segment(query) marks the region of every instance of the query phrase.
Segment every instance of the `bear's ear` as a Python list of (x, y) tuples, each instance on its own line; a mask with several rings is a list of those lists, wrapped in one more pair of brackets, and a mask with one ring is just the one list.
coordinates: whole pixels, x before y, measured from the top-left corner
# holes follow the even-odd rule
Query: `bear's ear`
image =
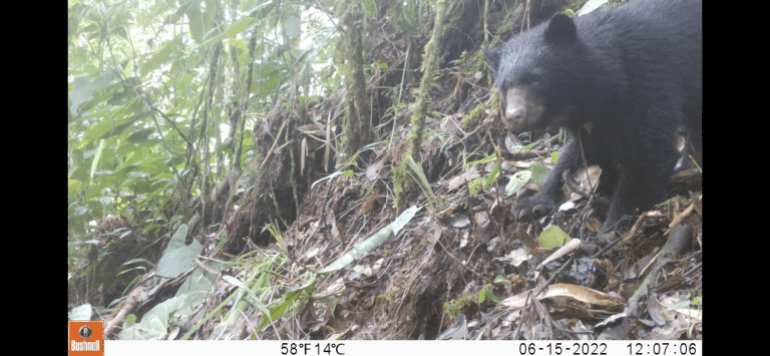
[(488, 63), (492, 69), (494, 71), (492, 72), (497, 71), (499, 64), (500, 56), (499, 51), (489, 49), (482, 46), (481, 48), (485, 56)]
[(565, 14), (559, 13), (554, 16), (550, 21), (544, 35), (547, 41), (558, 43), (568, 43), (577, 39), (576, 27), (573, 20)]

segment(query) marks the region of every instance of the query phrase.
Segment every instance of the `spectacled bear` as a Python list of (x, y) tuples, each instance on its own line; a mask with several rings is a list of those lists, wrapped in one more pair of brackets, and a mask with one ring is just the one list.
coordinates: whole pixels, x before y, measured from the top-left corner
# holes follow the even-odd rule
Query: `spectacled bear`
[(702, 0), (635, 0), (616, 9), (588, 14), (574, 20), (563, 14), (557, 14), (548, 23), (516, 36), (495, 50), (483, 49), (504, 102), (504, 122), (511, 131), (522, 132), (560, 126), (566, 128), (569, 139), (556, 165), (539, 193), (518, 201), (514, 214), (521, 219), (529, 219), (556, 209), (563, 184), (562, 172), (597, 163), (603, 170), (603, 183), (611, 183), (614, 190), (603, 228), (607, 233), (620, 218), (636, 209), (648, 209), (666, 198), (669, 178), (680, 156), (675, 147), (678, 132), (687, 127), (690, 145), (700, 150), (702, 139)]

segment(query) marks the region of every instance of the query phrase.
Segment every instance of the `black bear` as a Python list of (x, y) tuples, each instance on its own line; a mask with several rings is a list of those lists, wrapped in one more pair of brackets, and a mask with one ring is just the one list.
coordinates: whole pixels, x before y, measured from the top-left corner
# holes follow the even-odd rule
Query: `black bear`
[(675, 147), (678, 133), (687, 127), (691, 146), (699, 150), (702, 140), (702, 2), (698, 0), (635, 0), (616, 9), (592, 13), (574, 20), (563, 14), (557, 14), (548, 23), (516, 36), (495, 50), (483, 49), (493, 70), (495, 82), (504, 100), (504, 121), (508, 128), (517, 132), (561, 126), (567, 129), (569, 140), (541, 192), (518, 201), (515, 213), (519, 219), (529, 219), (555, 210), (563, 184), (562, 172), (586, 165), (598, 164), (603, 170), (603, 183), (611, 183), (614, 190), (603, 229), (608, 232), (621, 217), (637, 208), (646, 209), (664, 200), (668, 190), (668, 180), (680, 156)]

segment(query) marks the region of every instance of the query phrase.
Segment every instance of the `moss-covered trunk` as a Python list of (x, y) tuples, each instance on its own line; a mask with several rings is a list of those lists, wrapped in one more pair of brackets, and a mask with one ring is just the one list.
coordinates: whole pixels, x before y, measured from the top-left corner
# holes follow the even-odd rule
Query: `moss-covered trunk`
[(346, 99), (345, 134), (343, 138), (344, 152), (347, 156), (352, 156), (357, 150), (370, 141), (371, 135), (369, 108), (366, 96), (366, 87), (363, 70), (364, 61), (363, 57), (362, 24), (361, 6), (358, 2), (350, 0), (343, 0), (341, 9), (346, 9), (342, 16), (343, 30), (341, 40), (343, 45), (342, 47), (345, 63), (343, 71), (347, 93)]

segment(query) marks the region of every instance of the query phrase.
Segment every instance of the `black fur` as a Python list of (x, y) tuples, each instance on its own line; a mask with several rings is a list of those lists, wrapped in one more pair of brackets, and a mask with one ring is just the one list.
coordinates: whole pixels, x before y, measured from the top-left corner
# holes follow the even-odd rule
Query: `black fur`
[(692, 145), (699, 149), (702, 141), (702, 4), (700, 0), (635, 0), (614, 10), (592, 13), (574, 20), (562, 14), (555, 15), (548, 24), (537, 27), (510, 40), (495, 51), (484, 49), (495, 76), (495, 83), (506, 101), (505, 122), (510, 129), (519, 132), (563, 125), (570, 134), (570, 139), (542, 191), (517, 203), (516, 216), (525, 219), (553, 211), (557, 206), (563, 182), (562, 173), (587, 164), (598, 164), (604, 170), (603, 179), (610, 179), (614, 192), (604, 226), (605, 232), (621, 217), (637, 208), (646, 209), (665, 200), (668, 187), (668, 179), (679, 157), (675, 144), (678, 131), (683, 127), (689, 128)]

